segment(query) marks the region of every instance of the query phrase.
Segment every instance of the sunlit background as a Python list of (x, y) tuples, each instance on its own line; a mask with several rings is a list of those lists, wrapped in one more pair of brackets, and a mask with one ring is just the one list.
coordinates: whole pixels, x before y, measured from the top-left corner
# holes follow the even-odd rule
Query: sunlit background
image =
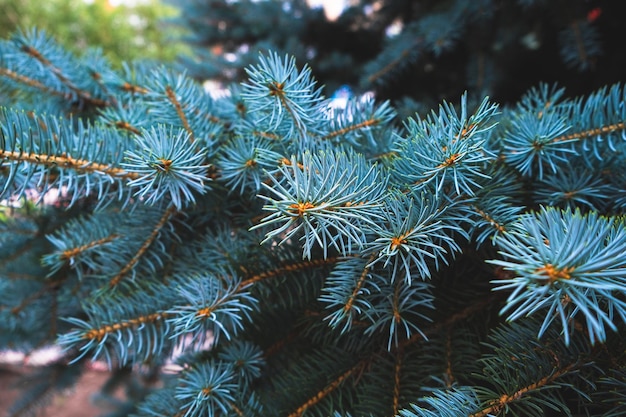
[[(350, 0), (307, 0), (308, 4), (312, 7), (323, 7), (326, 15), (330, 20), (335, 19), (339, 16)], [(133, 5), (142, 2), (142, 0), (108, 0), (108, 3), (113, 7), (123, 4), (129, 5)], [(94, 1), (92, 0), (83, 0), (89, 3)]]

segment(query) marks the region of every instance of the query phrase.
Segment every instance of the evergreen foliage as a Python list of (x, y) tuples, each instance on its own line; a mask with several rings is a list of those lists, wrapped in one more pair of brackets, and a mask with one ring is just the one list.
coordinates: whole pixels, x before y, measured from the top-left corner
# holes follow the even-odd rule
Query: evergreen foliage
[(239, 82), (248, 79), (245, 69), (256, 63), (259, 51), (271, 50), (295, 56), (298, 61), (310, 65), (317, 79), (326, 86), (329, 95), (347, 85), (358, 94), (373, 90), (379, 99), (390, 99), (403, 116), (412, 116), (417, 109), (424, 114), (444, 100), (455, 103), (464, 91), (469, 90), (473, 98), (478, 100), (487, 95), (503, 104), (514, 104), (525, 91), (541, 82), (558, 83), (574, 95), (586, 94), (605, 85), (622, 81), (626, 60), (622, 50), (624, 2), (600, 0), (472, 0), (336, 0), (347, 7), (337, 16), (329, 16), (320, 8), (310, 6), (319, 3), (306, 0), (210, 0), (168, 0), (181, 9), (181, 16), (173, 21), (190, 33), (184, 39), (194, 47), (194, 54), (182, 60), (192, 76), (198, 79), (216, 79)]
[[(501, 106), (487, 98), (476, 101), (464, 94), (426, 115), (399, 120), (390, 103), (354, 97), (344, 109), (331, 108), (308, 66), (281, 52), (261, 53), (245, 70), (249, 78), (224, 97), (213, 98), (186, 75), (165, 67), (134, 65), (114, 72), (100, 54), (71, 55), (42, 32), (31, 31), (0, 42), (0, 71), (5, 108), (0, 115), (0, 173), (4, 215), (0, 230), (0, 347), (28, 351), (56, 340), (65, 348), (65, 358), (37, 377), (41, 380), (8, 414), (14, 416), (71, 383), (89, 360), (105, 360), (120, 382), (132, 369), (148, 381), (156, 374), (163, 383), (136, 390), (118, 414), (134, 416), (468, 416), (619, 415), (625, 411), (626, 371), (624, 332), (626, 313), (625, 152), (626, 144), (626, 91), (620, 83), (579, 98), (567, 98), (561, 88), (544, 83), (528, 91), (516, 106)], [(173, 357), (176, 372), (161, 372)]]

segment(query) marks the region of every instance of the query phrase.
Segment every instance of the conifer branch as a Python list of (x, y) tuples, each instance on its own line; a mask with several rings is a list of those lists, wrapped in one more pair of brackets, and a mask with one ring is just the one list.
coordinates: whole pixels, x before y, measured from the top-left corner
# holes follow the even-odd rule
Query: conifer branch
[(129, 172), (121, 168), (110, 165), (87, 160), (74, 158), (64, 154), (58, 155), (42, 154), (20, 151), (13, 151), (0, 149), (0, 159), (16, 162), (24, 162), (36, 165), (46, 166), (50, 169), (58, 168), (71, 169), (80, 173), (99, 174), (118, 179), (137, 180), (141, 174), (134, 172)]
[(384, 66), (372, 74), (367, 77), (367, 81), (371, 84), (373, 84), (379, 80), (387, 75), (399, 66), (411, 55), (411, 51), (421, 43), (417, 40), (415, 40), (414, 43), (410, 44), (399, 53), (394, 59), (390, 61)]
[(169, 220), (171, 216), (176, 213), (176, 208), (173, 206), (169, 206), (165, 211), (153, 228), (151, 233), (143, 243), (134, 256), (130, 260), (114, 277), (109, 280), (108, 287), (111, 288), (116, 287), (121, 281), (135, 266), (145, 254), (156, 239), (162, 229)]
[[(467, 307), (462, 310), (457, 312), (446, 319), (438, 322), (420, 332), (417, 332), (409, 338), (399, 341), (393, 348), (392, 352), (395, 358), (394, 369), (394, 377), (393, 406), (395, 411), (400, 406), (399, 402), (400, 388), (400, 373), (402, 370), (402, 360), (405, 350), (417, 343), (426, 341), (427, 336), (439, 333), (444, 329), (448, 330), (456, 324), (469, 320), (471, 316), (492, 305), (498, 299), (495, 297), (490, 297)], [(369, 356), (360, 361), (353, 369), (357, 370), (365, 368), (370, 364), (382, 358), (381, 352), (372, 352)]]
[(145, 315), (141, 315), (136, 317), (123, 320), (116, 323), (110, 323), (98, 328), (93, 328), (83, 331), (80, 337), (85, 340), (93, 340), (101, 343), (108, 335), (128, 329), (135, 328), (148, 323), (153, 323), (151, 324), (162, 322), (172, 315), (166, 311), (161, 311)]
[(486, 222), (500, 233), (504, 233), (507, 231), (506, 226), (500, 223), (496, 220), (488, 213), (477, 206), (475, 205), (470, 206), (482, 217)]
[[(204, 114), (204, 118), (209, 121), (216, 124), (222, 125), (224, 128), (229, 129), (231, 126), (231, 122), (227, 120), (225, 120), (219, 117), (212, 114)], [(196, 108), (195, 112), (197, 115), (200, 111), (201, 110), (197, 109)]]
[(230, 409), (235, 412), (236, 415), (240, 417), (245, 417), (245, 415), (243, 411), (233, 403), (231, 401), (229, 404)]
[(184, 417), (187, 415), (189, 408), (190, 407), (183, 407), (177, 412), (172, 416), (175, 417)]
[(392, 409), (392, 413), (395, 417), (398, 413), (400, 405), (400, 395), (401, 375), (403, 368), (404, 350), (401, 346), (394, 353), (395, 364), (394, 362), (394, 385), (393, 392)]
[(144, 87), (138, 85), (132, 84), (128, 82), (124, 82), (120, 87), (121, 90), (128, 93), (144, 95), (149, 93), (151, 91), (150, 90)]
[(382, 121), (379, 119), (370, 119), (348, 126), (347, 126), (329, 133), (323, 136), (322, 139), (329, 139), (346, 134), (347, 133), (374, 126), (379, 125)]
[(173, 105), (178, 116), (184, 128), (189, 135), (190, 142), (194, 143), (194, 133), (192, 129), (186, 116), (182, 106), (175, 93), (171, 86), (167, 85), (166, 88), (166, 95), (171, 104)]
[(577, 369), (581, 365), (578, 363), (570, 363), (568, 365), (552, 370), (551, 374), (544, 377), (535, 382), (516, 391), (510, 394), (503, 393), (499, 398), (495, 400), (486, 408), (478, 412), (472, 414), (468, 417), (484, 417), (492, 415), (496, 415), (516, 401), (522, 398), (522, 397), (542, 388), (548, 386), (559, 378)]
[(111, 242), (120, 237), (121, 235), (114, 233), (113, 234), (91, 242), (85, 244), (78, 247), (70, 248), (63, 251), (59, 257), (63, 260), (69, 260), (89, 250), (97, 247)]
[(300, 417), (310, 408), (321, 401), (331, 393), (337, 389), (338, 389), (341, 384), (354, 373), (358, 373), (366, 363), (365, 361), (360, 361), (353, 367), (349, 369), (324, 387), (324, 388), (312, 397), (310, 398), (293, 412), (289, 414), (289, 417)]
[(168, 260), (163, 269), (161, 277), (161, 283), (166, 284), (173, 278), (174, 274), (174, 254), (178, 246), (178, 242), (172, 241), (167, 252), (169, 256)]
[(626, 122), (622, 121), (608, 125), (577, 132), (565, 134), (554, 138), (552, 141), (553, 143), (560, 142), (576, 140), (583, 140), (591, 137), (595, 137), (603, 135), (607, 135), (613, 133), (626, 130)]
[(248, 113), (257, 113), (259, 119), (257, 124), (265, 125), (268, 130), (276, 130), (287, 131), (291, 134), (295, 133), (298, 138), (305, 139), (307, 134), (316, 134), (315, 124), (320, 121), (320, 114), (316, 113), (317, 105), (322, 101), (320, 89), (315, 89), (315, 81), (312, 77), (310, 69), (307, 65), (299, 72), (294, 59), (288, 56), (281, 60), (278, 54), (270, 52), (269, 56), (260, 56), (258, 66), (246, 69), (250, 78), (249, 83), (243, 84), (244, 90), (242, 97), (248, 101)]
[(41, 289), (30, 295), (21, 301), (20, 304), (14, 307), (10, 310), (12, 314), (17, 315), (25, 308), (30, 304), (37, 300), (43, 296), (51, 292), (55, 291), (60, 283), (59, 281), (49, 281), (44, 284)]
[(370, 271), (370, 266), (371, 262), (375, 259), (378, 254), (374, 252), (370, 257), (365, 267), (362, 271), (352, 292), (348, 299), (348, 300), (343, 308), (344, 312), (349, 312), (353, 307), (354, 303), (362, 288), (365, 283), (367, 278)]
[(452, 343), (452, 336), (451, 327), (447, 327), (445, 333), (445, 340), (446, 338), (445, 347), (445, 379), (446, 385), (449, 389), (454, 384), (455, 380), (454, 374), (452, 368), (452, 356), (453, 352)]
[(6, 271), (6, 277), (7, 279), (16, 280), (30, 280), (35, 281), (40, 279), (41, 277), (40, 275), (34, 274), (23, 273), (15, 272), (8, 271), (7, 273)]
[(304, 136), (306, 129), (302, 122), (293, 109), (291, 104), (286, 96), (284, 91), (285, 83), (273, 81), (268, 84), (269, 94), (270, 96), (277, 97), (282, 106), (287, 112), (293, 121), (296, 127), (299, 131), (300, 135)]
[[(58, 333), (58, 305), (59, 307), (58, 297), (53, 296), (51, 302), (50, 312), (49, 317), (50, 320), (48, 336), (52, 338), (56, 337)], [(59, 289), (56, 286), (51, 289), (55, 292)]]
[(297, 328), (296, 330), (289, 332), (285, 337), (278, 340), (274, 342), (274, 343), (264, 350), (264, 358), (268, 358), (278, 353), (279, 352), (292, 341), (296, 340), (301, 333)]
[(0, 237), (2, 234), (13, 235), (19, 235), (31, 237), (35, 237), (40, 233), (38, 230), (18, 229), (10, 228), (6, 228), (8, 229), (0, 230)]
[(241, 282), (239, 285), (239, 290), (244, 289), (255, 283), (276, 277), (286, 273), (294, 272), (311, 268), (317, 268), (336, 263), (342, 258), (340, 257), (327, 257), (329, 258), (307, 260), (290, 264), (284, 265), (272, 270), (262, 272), (249, 277)]
[(112, 124), (113, 126), (119, 129), (126, 130), (136, 135), (140, 135), (141, 131), (137, 128), (133, 126), (129, 123), (126, 121), (120, 120), (113, 123)]
[(586, 64), (589, 58), (588, 55), (583, 37), (580, 26), (578, 21), (574, 20), (569, 24), (574, 34), (575, 43), (577, 48), (578, 58), (581, 63)]
[(425, 336), (437, 333), (446, 328), (451, 327), (455, 324), (469, 319), (470, 317), (493, 304), (498, 298), (494, 296), (491, 296), (475, 303), (453, 314), (442, 321), (437, 321), (434, 325), (424, 329), (422, 333), (416, 333), (409, 338), (399, 342), (398, 347), (405, 349), (409, 346), (426, 340)]
[(27, 253), (31, 250), (36, 241), (35, 239), (31, 239), (26, 242), (22, 245), (16, 250), (11, 253), (7, 256), (0, 258), (0, 267), (4, 267), (7, 264), (17, 259), (21, 256)]
[(61, 83), (77, 95), (81, 100), (99, 107), (105, 107), (111, 104), (109, 101), (95, 98), (88, 92), (83, 90), (78, 87), (63, 73), (61, 69), (53, 65), (43, 54), (31, 45), (22, 44), (21, 50), (38, 61), (39, 62), (50, 69), (51, 73), (57, 77)]
[[(252, 133), (253, 135), (260, 136), (260, 137), (275, 140), (279, 140), (280, 136), (277, 134), (270, 132), (266, 132), (257, 130), (253, 130)], [(287, 158), (286, 161), (290, 161)]]
[(7, 68), (0, 68), (0, 76), (5, 76), (15, 81), (23, 84), (29, 87), (37, 89), (44, 93), (52, 95), (61, 97), (65, 99), (69, 99), (70, 98), (69, 94), (61, 91), (55, 90), (34, 79), (25, 76), (17, 73)]
[(403, 280), (398, 280), (395, 282), (393, 294), (391, 298), (391, 303), (393, 319), (393, 323), (391, 327), (399, 326), (402, 320), (402, 317), (399, 309), (400, 297), (399, 298), (401, 286), (405, 284)]

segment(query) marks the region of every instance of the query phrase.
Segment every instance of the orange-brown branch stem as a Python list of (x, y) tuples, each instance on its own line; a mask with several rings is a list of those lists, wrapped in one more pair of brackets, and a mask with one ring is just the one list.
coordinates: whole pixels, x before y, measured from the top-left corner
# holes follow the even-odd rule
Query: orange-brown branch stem
[(37, 50), (31, 46), (25, 45), (20, 49), (34, 58), (42, 64), (50, 69), (51, 72), (68, 88), (83, 100), (99, 107), (105, 107), (111, 105), (108, 101), (96, 98), (86, 91), (81, 89), (72, 82), (59, 68), (55, 66)]
[(552, 142), (559, 142), (571, 140), (576, 139), (584, 139), (595, 136), (609, 134), (618, 131), (626, 130), (626, 122), (618, 122), (618, 123), (587, 130), (586, 131), (576, 132), (560, 136), (553, 139)]
[(551, 383), (562, 376), (573, 370), (578, 365), (574, 363), (558, 370), (534, 383), (522, 388), (511, 394), (503, 394), (488, 407), (480, 411), (469, 416), (470, 417), (483, 417), (497, 414), (505, 408), (509, 404), (519, 399), (523, 396), (535, 390), (537, 390)]
[(96, 329), (92, 329), (84, 333), (82, 337), (84, 339), (101, 341), (106, 335), (122, 330), (136, 327), (146, 323), (153, 323), (167, 318), (170, 314), (164, 311), (162, 312), (158, 312), (143, 316), (138, 317), (113, 324), (104, 326)]
[(308, 400), (295, 411), (288, 416), (291, 417), (301, 417), (306, 410), (323, 400), (327, 396), (340, 386), (343, 381), (345, 380), (362, 367), (364, 366), (365, 362), (362, 361), (342, 374), (337, 378)]
[(121, 236), (117, 234), (113, 234), (92, 242), (90, 242), (81, 246), (69, 249), (63, 251), (61, 255), (61, 259), (68, 260), (75, 257), (80, 254), (92, 248), (103, 245), (107, 243), (111, 242)]
[(498, 222), (486, 212), (482, 210), (476, 206), (472, 205), (472, 206), (477, 213), (493, 227), (499, 232), (505, 234), (506, 230), (505, 226)]
[(184, 128), (190, 136), (190, 141), (193, 143), (195, 139), (193, 130), (192, 129), (184, 112), (183, 108), (174, 91), (170, 86), (166, 86), (166, 95), (174, 107), (179, 118)]
[(14, 80), (15, 81), (28, 86), (34, 88), (38, 89), (48, 94), (62, 97), (66, 99), (70, 98), (69, 94), (56, 90), (52, 89), (36, 80), (22, 75), (15, 72), (6, 68), (0, 68), (0, 75), (5, 76)]
[(120, 168), (87, 160), (74, 158), (70, 156), (62, 155), (54, 155), (30, 153), (19, 151), (14, 151), (0, 150), (0, 159), (19, 162), (24, 162), (51, 167), (58, 167), (72, 169), (78, 172), (93, 173), (101, 173), (111, 177), (132, 180), (139, 178), (139, 174), (126, 171)]
[(130, 261), (124, 266), (120, 272), (109, 281), (109, 287), (115, 287), (138, 262), (152, 244), (160, 231), (169, 219), (175, 212), (175, 208), (172, 206), (165, 211), (165, 212), (153, 229), (151, 233)]
[[(361, 289), (364, 284), (368, 274), (369, 274), (370, 269), (369, 267), (365, 267), (362, 272), (353, 291), (343, 309), (346, 312), (350, 311), (352, 308), (355, 300), (361, 290)], [(368, 264), (374, 259), (376, 255), (374, 254), (369, 258)]]
[(413, 44), (408, 48), (402, 51), (402, 53), (395, 59), (391, 61), (386, 65), (382, 68), (373, 74), (368, 77), (368, 82), (373, 83), (377, 81), (380, 78), (384, 76), (398, 66), (405, 58), (409, 56), (410, 51), (416, 46)]
[(288, 272), (293, 272), (309, 268), (314, 268), (336, 263), (339, 259), (339, 257), (332, 257), (324, 259), (316, 259), (309, 261), (298, 262), (282, 266), (270, 271), (263, 272), (250, 277), (240, 283), (239, 288), (241, 289), (260, 281), (278, 276)]
[(353, 125), (347, 126), (341, 129), (332, 132), (324, 136), (323, 139), (330, 139), (334, 137), (343, 135), (347, 133), (368, 127), (378, 125), (381, 121), (378, 119), (369, 119), (362, 122)]
[(400, 393), (401, 373), (403, 365), (404, 351), (403, 349), (398, 349), (395, 356), (394, 375), (394, 386), (392, 406), (393, 406), (393, 416), (397, 415), (400, 407)]

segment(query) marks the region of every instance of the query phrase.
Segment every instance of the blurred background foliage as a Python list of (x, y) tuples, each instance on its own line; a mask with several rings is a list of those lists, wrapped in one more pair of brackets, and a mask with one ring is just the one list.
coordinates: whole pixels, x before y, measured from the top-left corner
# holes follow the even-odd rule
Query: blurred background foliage
[[(425, 114), (443, 101), (454, 101), (467, 90), (471, 99), (478, 102), (486, 96), (503, 105), (513, 105), (531, 88), (542, 82), (566, 87), (569, 96), (585, 95), (604, 86), (624, 80), (626, 61), (623, 45), (623, 17), (626, 12), (626, 1), (595, 0), (224, 0), (163, 0), (179, 8), (180, 14), (169, 22), (188, 32), (183, 38), (194, 52), (176, 61), (199, 81), (214, 80), (226, 84), (248, 80), (247, 68), (257, 62), (259, 52), (273, 51), (295, 57), (299, 65), (307, 64), (328, 96), (348, 90), (348, 94), (373, 93), (378, 101), (390, 100), (402, 119), (416, 113)], [(324, 13), (331, 7), (338, 9), (335, 14)]]
[(107, 0), (0, 0), (0, 37), (7, 38), (18, 30), (26, 30), (35, 27), (53, 35), (56, 40), (71, 51), (80, 53), (89, 47), (100, 47), (114, 66), (119, 67), (122, 62), (140, 59), (172, 62), (178, 55), (185, 54), (188, 48), (179, 40), (185, 29), (167, 24), (167, 20), (175, 17), (179, 10), (158, 0), (143, 0), (130, 4), (117, 4)]

